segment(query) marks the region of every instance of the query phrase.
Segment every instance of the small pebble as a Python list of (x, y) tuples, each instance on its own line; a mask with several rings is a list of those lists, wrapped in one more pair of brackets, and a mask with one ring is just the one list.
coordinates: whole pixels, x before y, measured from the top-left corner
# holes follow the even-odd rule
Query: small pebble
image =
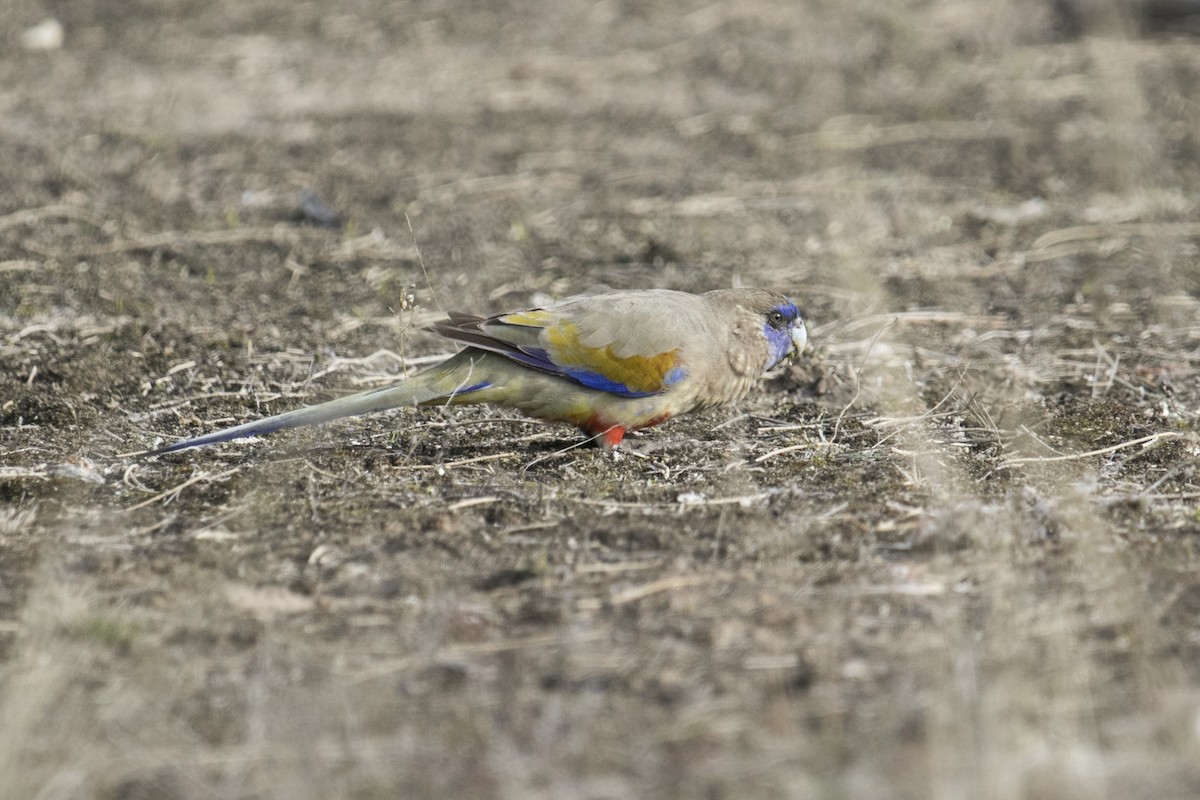
[(60, 49), (64, 41), (64, 29), (61, 23), (53, 18), (47, 18), (22, 32), (21, 37), (22, 46), (28, 50), (48, 51)]

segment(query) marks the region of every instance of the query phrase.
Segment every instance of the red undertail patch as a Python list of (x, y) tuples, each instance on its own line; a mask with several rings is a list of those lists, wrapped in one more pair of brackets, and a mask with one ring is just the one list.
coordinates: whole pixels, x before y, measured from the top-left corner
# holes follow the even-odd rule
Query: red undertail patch
[(612, 448), (621, 443), (626, 432), (626, 428), (604, 420), (594, 413), (579, 425), (580, 429), (588, 435), (595, 437), (598, 445), (607, 448)]
[(600, 434), (600, 443), (605, 447), (610, 449), (619, 445), (622, 441), (626, 432), (625, 429), (619, 426), (612, 426)]
[(663, 413), (633, 427), (628, 427), (609, 422), (596, 415), (589, 416), (580, 426), (585, 433), (597, 438), (597, 444), (606, 448), (613, 448), (620, 444), (628, 430), (638, 430), (661, 424), (670, 418), (670, 413)]

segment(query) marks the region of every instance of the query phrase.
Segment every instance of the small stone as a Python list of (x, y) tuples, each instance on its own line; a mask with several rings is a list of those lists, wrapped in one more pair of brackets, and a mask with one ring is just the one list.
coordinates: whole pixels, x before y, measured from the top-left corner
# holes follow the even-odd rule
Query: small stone
[(47, 51), (60, 49), (64, 41), (64, 29), (61, 23), (53, 18), (47, 18), (22, 32), (21, 37), (22, 46), (28, 50)]

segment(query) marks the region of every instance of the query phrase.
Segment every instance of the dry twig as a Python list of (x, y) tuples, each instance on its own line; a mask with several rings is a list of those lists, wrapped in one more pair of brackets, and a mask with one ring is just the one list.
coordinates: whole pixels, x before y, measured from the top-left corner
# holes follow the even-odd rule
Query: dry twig
[(1166, 431), (1119, 443), (1111, 446), (1081, 453), (1056, 456), (1044, 456), (1007, 458), (1003, 462), (1005, 466), (1029, 463), (1045, 463), (1078, 460), (1113, 453), (1129, 447), (1145, 445), (1146, 449), (1162, 441), (1187, 437), (1189, 433), (1172, 431)]
[(217, 481), (233, 475), (240, 471), (241, 467), (233, 467), (217, 474), (201, 473), (193, 476), (184, 482), (151, 497), (126, 509), (128, 511), (133, 511), (150, 505), (158, 501), (178, 495), (184, 489), (194, 484), (205, 481)]

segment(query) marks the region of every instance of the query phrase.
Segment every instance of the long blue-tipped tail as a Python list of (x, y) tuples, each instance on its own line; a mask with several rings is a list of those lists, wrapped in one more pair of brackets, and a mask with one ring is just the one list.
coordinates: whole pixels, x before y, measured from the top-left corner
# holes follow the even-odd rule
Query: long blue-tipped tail
[(474, 366), (463, 352), (440, 365), (399, 383), (375, 389), (313, 406), (302, 408), (184, 440), (149, 452), (148, 455), (157, 455), (300, 427), (317, 425), (340, 418), (355, 416), (402, 406), (419, 405), (460, 396), (487, 386), (486, 382), (465, 386), (455, 378), (460, 371), (469, 377)]
[(267, 434), (288, 429), (321, 424), (336, 419), (414, 403), (412, 388), (405, 383), (394, 386), (386, 387), (253, 421), (177, 442), (151, 452), (157, 455), (249, 437)]

